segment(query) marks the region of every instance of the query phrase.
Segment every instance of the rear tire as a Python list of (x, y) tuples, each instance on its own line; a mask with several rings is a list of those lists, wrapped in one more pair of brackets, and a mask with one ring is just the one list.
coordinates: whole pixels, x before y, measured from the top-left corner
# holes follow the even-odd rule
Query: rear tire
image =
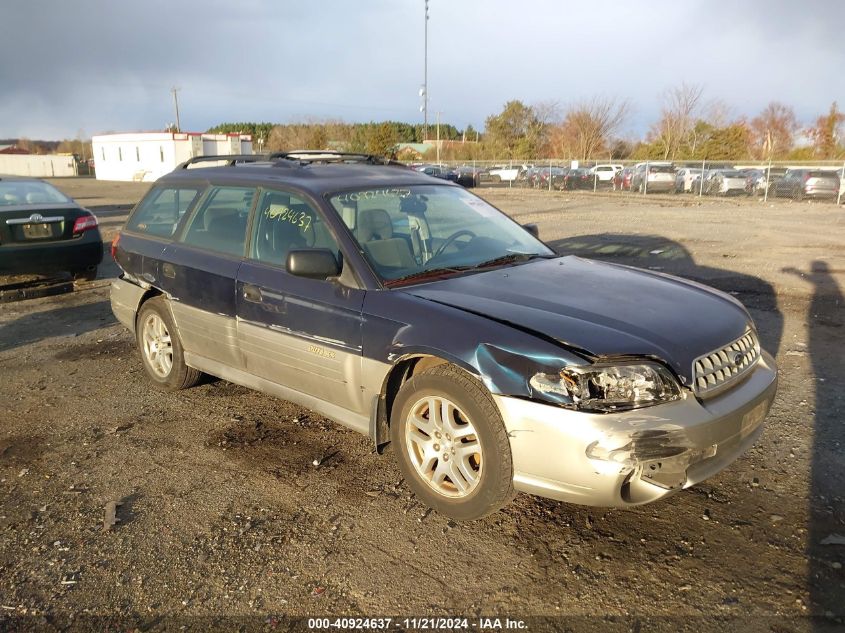
[(150, 299), (143, 304), (139, 312), (136, 324), (136, 340), (145, 370), (155, 386), (165, 391), (174, 391), (188, 388), (196, 385), (202, 377), (201, 372), (186, 365), (183, 355), (183, 347), (169, 310), (163, 297), (158, 296)]
[(475, 520), (495, 512), (514, 496), (512, 459), (509, 440), (499, 411), (487, 389), (467, 373), (452, 365), (439, 365), (423, 371), (414, 376), (400, 388), (392, 409), (390, 429), (391, 442), (399, 467), (409, 485), (419, 500), (443, 514), (459, 521)]

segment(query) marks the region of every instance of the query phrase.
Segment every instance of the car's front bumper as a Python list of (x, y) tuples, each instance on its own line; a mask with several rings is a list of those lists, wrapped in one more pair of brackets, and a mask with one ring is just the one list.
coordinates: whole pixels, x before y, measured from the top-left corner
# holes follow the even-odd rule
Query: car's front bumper
[(651, 502), (710, 477), (726, 467), (753, 444), (762, 432), (764, 418), (774, 398), (777, 385), (777, 372), (774, 360), (764, 352), (755, 370), (739, 384), (720, 395), (701, 400), (689, 393), (680, 401), (622, 413), (608, 414), (590, 414), (517, 398), (494, 395), (509, 434), (514, 466), (514, 485), (518, 490), (554, 499), (592, 506), (625, 507)]

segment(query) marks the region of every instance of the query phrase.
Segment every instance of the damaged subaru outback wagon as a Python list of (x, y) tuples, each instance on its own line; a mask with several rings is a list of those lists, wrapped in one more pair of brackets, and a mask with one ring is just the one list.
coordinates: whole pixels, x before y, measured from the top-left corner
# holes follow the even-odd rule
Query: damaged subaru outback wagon
[(559, 257), (536, 237), (536, 227), (520, 225), (460, 186), (366, 156), (302, 152), (284, 155), (228, 158), (226, 164), (197, 169), (196, 158), (159, 180), (132, 212), (112, 250), (123, 273), (111, 286), (112, 311), (134, 334), (150, 381), (166, 391), (190, 387), (205, 373), (298, 403), (370, 437), (379, 449), (390, 444), (406, 480), (420, 500), (459, 521), (481, 517), (501, 507), (517, 490), (586, 505), (628, 507), (657, 500), (720, 472), (757, 440), (777, 387), (774, 359), (761, 349), (754, 323), (742, 305), (730, 296), (692, 282), (662, 274), (574, 257)]

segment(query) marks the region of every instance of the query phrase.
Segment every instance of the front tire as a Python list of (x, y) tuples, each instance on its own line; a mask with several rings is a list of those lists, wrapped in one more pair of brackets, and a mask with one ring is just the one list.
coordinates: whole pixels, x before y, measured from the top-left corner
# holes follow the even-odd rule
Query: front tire
[(199, 371), (186, 365), (183, 355), (183, 348), (176, 328), (163, 297), (154, 297), (143, 304), (136, 323), (136, 339), (146, 373), (157, 387), (165, 391), (174, 391), (192, 387), (198, 383), (202, 375)]
[(460, 521), (475, 520), (495, 512), (513, 497), (513, 468), (509, 440), (500, 414), (488, 390), (478, 381), (453, 365), (439, 365), (416, 374), (400, 388), (393, 405), (390, 428), (391, 440), (399, 467), (412, 490), (421, 501), (441, 513)]

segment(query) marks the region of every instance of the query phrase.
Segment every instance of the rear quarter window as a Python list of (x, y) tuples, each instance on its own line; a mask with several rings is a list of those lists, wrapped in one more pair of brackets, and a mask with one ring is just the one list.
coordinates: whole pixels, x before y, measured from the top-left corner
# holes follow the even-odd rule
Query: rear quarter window
[(127, 222), (126, 229), (136, 232), (162, 237), (169, 237), (173, 235), (182, 217), (198, 198), (204, 188), (198, 187), (157, 187), (151, 190), (143, 200)]

